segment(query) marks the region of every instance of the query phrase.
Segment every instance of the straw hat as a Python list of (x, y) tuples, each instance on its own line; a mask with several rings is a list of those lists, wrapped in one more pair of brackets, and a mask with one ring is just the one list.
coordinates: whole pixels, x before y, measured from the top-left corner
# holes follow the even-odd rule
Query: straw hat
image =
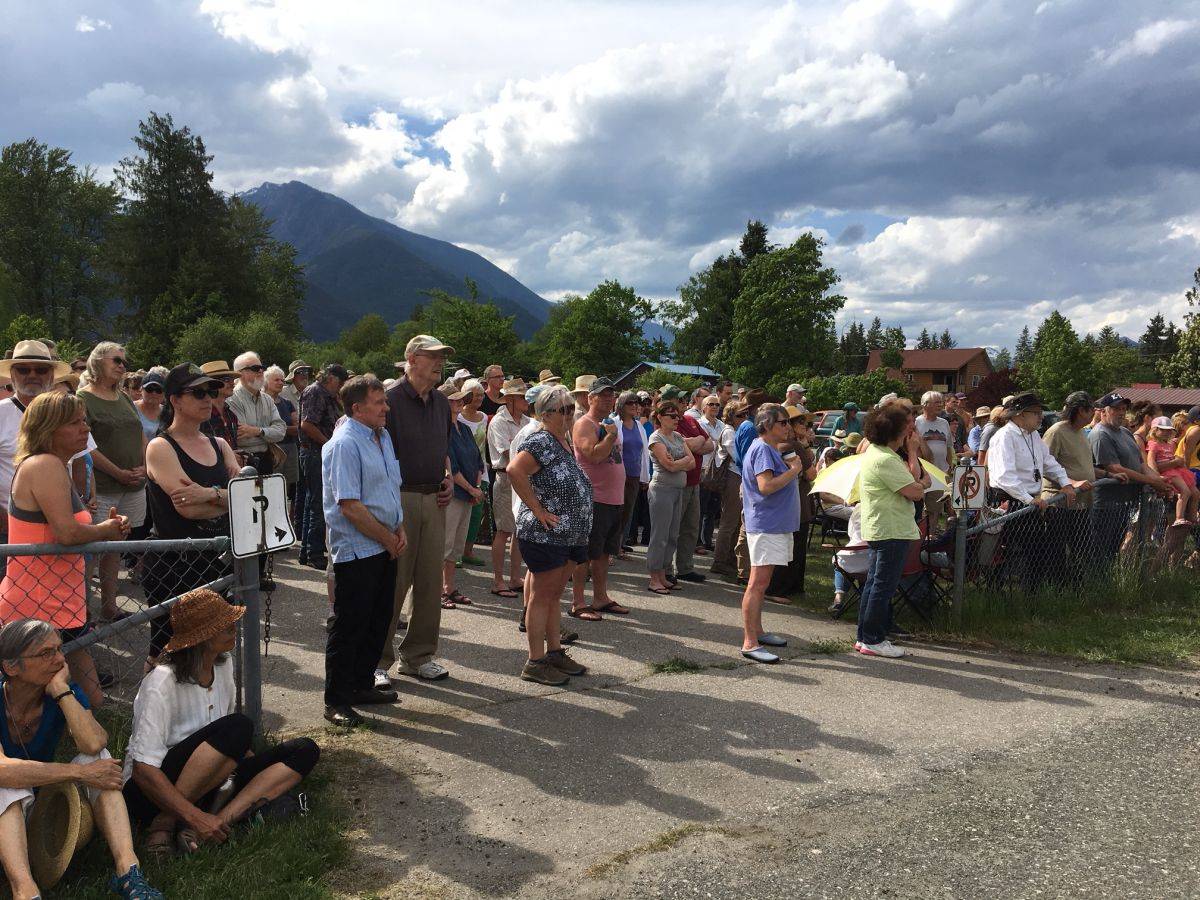
[(80, 382), (80, 376), (72, 371), (56, 377), (53, 384), (58, 384), (62, 383), (70, 386), (72, 390), (77, 390)]
[(235, 376), (236, 374), (228, 364), (220, 360), (203, 363), (200, 367), (203, 374), (211, 377), (218, 378), (230, 376)]
[(852, 432), (845, 438), (844, 445), (848, 448), (853, 449), (858, 447), (864, 439), (862, 434), (856, 432)]
[(26, 825), (30, 869), (35, 882), (44, 891), (56, 885), (68, 867), (75, 853), (86, 845), (93, 835), (93, 817), (90, 805), (81, 797), (79, 788), (72, 782), (60, 782), (41, 787), (33, 804)]
[(500, 392), (502, 396), (523, 396), (529, 388), (521, 378), (505, 381)]
[(463, 390), (456, 385), (453, 380), (448, 380), (439, 387), (439, 391), (445, 395), (448, 400), (463, 400), (469, 393)]
[(0, 360), (0, 376), (11, 377), (11, 369), (13, 364), (26, 363), (34, 363), (47, 364), (53, 366), (53, 376), (57, 378), (72, 372), (70, 364), (54, 357), (49, 347), (44, 342), (33, 340), (25, 340), (17, 343), (13, 351), (12, 358)]
[(539, 384), (561, 383), (561, 376), (554, 374), (552, 370), (548, 368), (540, 371), (538, 381)]
[(173, 635), (165, 650), (169, 653), (188, 648), (207, 641), (238, 620), (245, 614), (245, 607), (231, 605), (214, 591), (201, 588), (183, 594), (171, 609), (170, 616)]
[(585, 374), (577, 377), (575, 381), (575, 386), (572, 394), (588, 393), (592, 385), (596, 380), (598, 376), (591, 374)]

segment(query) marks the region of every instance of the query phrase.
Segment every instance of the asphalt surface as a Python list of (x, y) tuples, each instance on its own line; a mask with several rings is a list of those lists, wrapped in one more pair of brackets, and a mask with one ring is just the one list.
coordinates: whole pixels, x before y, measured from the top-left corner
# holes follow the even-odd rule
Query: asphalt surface
[[(490, 577), (465, 569), (459, 585), (477, 604), (443, 614), (441, 658), (452, 677), (435, 685), (400, 679), (401, 705), (368, 709), (373, 728), (344, 736), (323, 728), (320, 703), (326, 602), (322, 576), (286, 561), (278, 563), (264, 701), (269, 725), (281, 732), (317, 733), (337, 774), (335, 802), (346, 803), (357, 862), (334, 882), (348, 896), (413, 897), (1200, 897), (1195, 811), (1200, 757), (1200, 677), (1192, 673), (1109, 667), (910, 642), (911, 656), (893, 662), (826, 650), (849, 646), (854, 627), (791, 607), (767, 606), (765, 625), (792, 640), (779, 666), (759, 666), (740, 659), (739, 588), (715, 581), (664, 598), (646, 591), (641, 559), (616, 567), (613, 597), (633, 608), (633, 614), (594, 623), (563, 619), (583, 635), (573, 655), (593, 670), (563, 690), (517, 680), (524, 655), (514, 602), (489, 595)], [(650, 666), (680, 657), (701, 668), (680, 674), (656, 673)]]

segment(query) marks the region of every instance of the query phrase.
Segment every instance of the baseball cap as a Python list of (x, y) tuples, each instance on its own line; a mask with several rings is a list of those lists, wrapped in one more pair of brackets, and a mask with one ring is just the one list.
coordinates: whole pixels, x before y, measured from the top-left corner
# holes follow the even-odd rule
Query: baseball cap
[(602, 376), (594, 379), (587, 391), (589, 395), (602, 393), (606, 390), (610, 390), (615, 391), (615, 388), (610, 379)]
[(525, 400), (532, 406), (535, 402), (540, 394), (549, 386), (545, 384), (540, 383), (532, 386), (525, 393)]
[(1168, 430), (1174, 431), (1175, 429), (1173, 422), (1168, 416), (1158, 416), (1152, 422), (1152, 428)]
[(853, 401), (845, 403), (842, 407), (844, 411), (858, 411), (859, 409), (858, 405)]
[(170, 370), (164, 383), (164, 392), (166, 396), (178, 396), (188, 389), (196, 387), (219, 387), (223, 384), (219, 379), (206, 374), (201, 368), (191, 363), (183, 363)]
[[(1095, 408), (1103, 408), (1114, 407), (1123, 404), (1128, 404), (1129, 400), (1121, 395), (1119, 392), (1113, 391), (1101, 397), (1095, 404)], [(1200, 407), (1196, 407), (1196, 411), (1200, 415)]]
[(420, 352), (428, 352), (432, 353), (445, 352), (449, 355), (453, 355), (454, 349), (430, 335), (420, 334), (410, 339), (405, 348), (405, 355)]
[(1187, 411), (1187, 419), (1190, 421), (1200, 421), (1200, 406), (1194, 406)]

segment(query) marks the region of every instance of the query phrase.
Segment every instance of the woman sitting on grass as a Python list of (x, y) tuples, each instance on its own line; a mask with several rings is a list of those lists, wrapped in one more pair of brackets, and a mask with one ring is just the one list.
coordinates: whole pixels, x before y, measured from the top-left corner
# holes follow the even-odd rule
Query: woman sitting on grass
[[(164, 895), (146, 883), (134, 851), (127, 808), (121, 792), (121, 765), (106, 751), (107, 734), (90, 711), (86, 693), (71, 680), (62, 652), (62, 639), (53, 625), (44, 621), (24, 619), (11, 622), (0, 630), (0, 746), (0, 861), (8, 878), (13, 899), (24, 900), (41, 896), (31, 871), (26, 819), (38, 788), (62, 783), (79, 785), (81, 798), (90, 805), (95, 823), (108, 844), (116, 870), (109, 887), (120, 896), (136, 900), (156, 900)], [(53, 763), (64, 728), (80, 753), (68, 764)]]
[(235, 692), (232, 663), (228, 655), (235, 643), (237, 624), (246, 608), (231, 605), (210, 589), (198, 589), (182, 596), (170, 611), (173, 636), (166, 646), (163, 661), (145, 677), (135, 699), (133, 726), (126, 755), (124, 793), (133, 820), (148, 824), (147, 852), (156, 857), (169, 856), (174, 838), (183, 854), (194, 852), (202, 842), (221, 843), (229, 836), (231, 826), (267, 806), (299, 783), (316, 765), (320, 749), (308, 738), (287, 740), (255, 756), (250, 751), (254, 723), (245, 716), (234, 712)]

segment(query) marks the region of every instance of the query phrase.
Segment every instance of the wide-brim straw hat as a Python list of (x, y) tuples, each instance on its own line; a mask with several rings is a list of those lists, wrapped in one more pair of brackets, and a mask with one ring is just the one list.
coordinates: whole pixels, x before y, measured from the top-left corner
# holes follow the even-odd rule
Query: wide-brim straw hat
[(245, 607), (232, 605), (214, 591), (202, 588), (184, 593), (171, 609), (170, 618), (173, 636), (164, 649), (169, 653), (195, 646), (208, 640), (242, 618), (246, 611)]
[(29, 864), (34, 881), (44, 892), (56, 885), (62, 877), (76, 852), (84, 847), (93, 835), (93, 817), (91, 807), (83, 798), (77, 785), (69, 781), (44, 785), (39, 789), (26, 824)]
[(224, 361), (217, 360), (204, 363), (199, 367), (204, 375), (216, 378), (231, 376), (238, 374)]
[(54, 378), (54, 384), (64, 383), (69, 385), (73, 390), (77, 390), (80, 382), (80, 376), (73, 372), (68, 371), (66, 374), (58, 375)]
[(53, 375), (55, 379), (72, 372), (70, 364), (62, 360), (55, 358), (49, 348), (43, 342), (34, 340), (25, 340), (17, 343), (13, 351), (12, 358), (0, 360), (0, 376), (11, 377), (11, 369), (13, 364), (25, 363), (51, 365), (53, 369)]
[(539, 384), (549, 384), (561, 382), (561, 376), (553, 373), (552, 369), (544, 369), (540, 371), (538, 381)]
[(573, 394), (588, 393), (592, 385), (596, 381), (597, 376), (593, 374), (578, 375), (575, 381), (575, 386), (572, 392)]
[(504, 383), (501, 389), (501, 396), (523, 396), (530, 387), (521, 379), (513, 379)]

